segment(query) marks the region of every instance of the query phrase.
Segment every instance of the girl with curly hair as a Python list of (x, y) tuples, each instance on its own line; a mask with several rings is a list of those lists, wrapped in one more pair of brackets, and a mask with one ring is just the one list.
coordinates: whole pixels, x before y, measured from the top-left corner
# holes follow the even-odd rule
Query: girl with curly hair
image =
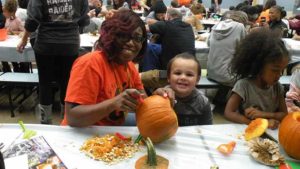
[[(100, 32), (100, 37), (95, 46), (96, 50), (81, 57), (76, 60), (73, 65), (67, 90), (65, 101), (65, 117), (61, 125), (79, 126), (78, 127), (94, 125), (121, 125), (125, 123), (126, 112), (135, 112), (137, 106), (141, 97), (146, 97), (145, 92), (138, 72), (134, 65), (133, 61), (138, 61), (145, 52), (147, 44), (146, 36), (147, 36), (145, 25), (138, 15), (132, 11), (127, 9), (121, 9), (116, 11), (108, 18), (103, 23)], [(160, 91), (160, 95), (167, 95), (174, 98), (173, 94), (169, 88)]]
[(265, 118), (269, 120), (269, 128), (273, 129), (277, 128), (280, 122), (287, 113), (287, 109), (284, 98), (284, 91), (282, 86), (278, 81), (282, 74), (290, 59), (289, 54), (284, 44), (277, 33), (261, 28), (248, 34), (245, 39), (241, 41), (235, 52), (234, 57), (231, 63), (231, 71), (238, 80), (235, 84), (225, 109), (225, 117), (229, 120), (234, 122), (248, 124), (252, 120), (258, 118)]

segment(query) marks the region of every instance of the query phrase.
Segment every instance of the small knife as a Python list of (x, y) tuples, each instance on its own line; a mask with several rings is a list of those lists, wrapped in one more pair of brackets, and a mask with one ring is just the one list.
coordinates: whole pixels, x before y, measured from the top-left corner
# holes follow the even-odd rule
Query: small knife
[(265, 132), (259, 137), (264, 138), (266, 138), (271, 140), (275, 142), (276, 143), (278, 143), (278, 141), (272, 136), (266, 132)]

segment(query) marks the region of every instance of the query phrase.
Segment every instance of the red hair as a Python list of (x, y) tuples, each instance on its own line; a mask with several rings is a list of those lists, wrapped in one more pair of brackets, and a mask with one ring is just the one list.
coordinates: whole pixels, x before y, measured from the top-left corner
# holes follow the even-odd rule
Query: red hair
[[(116, 41), (118, 37), (116, 36), (119, 34), (127, 34), (131, 35), (135, 29), (137, 29), (139, 26), (142, 30), (144, 39), (146, 39), (147, 35), (145, 25), (144, 23), (137, 14), (130, 10), (126, 9), (121, 9), (114, 13), (112, 17), (107, 19), (102, 23), (100, 31), (100, 37), (97, 42), (96, 45), (96, 49), (99, 50), (103, 50), (107, 55), (109, 60), (113, 60), (116, 56), (121, 50), (116, 44), (115, 41)], [(145, 40), (144, 41), (141, 49), (139, 53), (135, 58), (134, 61), (137, 61), (141, 59), (146, 50), (147, 44), (147, 40)]]

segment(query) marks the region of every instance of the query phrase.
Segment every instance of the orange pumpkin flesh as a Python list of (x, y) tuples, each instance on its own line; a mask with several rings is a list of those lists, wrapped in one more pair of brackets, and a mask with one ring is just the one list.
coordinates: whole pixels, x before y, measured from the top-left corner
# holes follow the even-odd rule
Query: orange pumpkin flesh
[(227, 155), (231, 154), (232, 152), (235, 147), (236, 143), (235, 141), (232, 141), (226, 144), (222, 144), (217, 147), (217, 150), (222, 153), (222, 154)]
[(154, 143), (158, 143), (168, 139), (173, 136), (176, 132), (178, 128), (178, 122), (177, 117), (174, 111), (171, 106), (170, 101), (170, 100), (161, 96), (157, 95), (153, 95), (143, 100), (145, 101), (139, 105), (136, 112), (137, 126), (141, 135), (145, 138), (149, 137), (152, 141)]
[(300, 160), (300, 112), (295, 112), (293, 113), (289, 113), (282, 121), (279, 127), (279, 141), (281, 145), (285, 151), (289, 156), (298, 160)]
[(266, 119), (260, 118), (258, 118), (254, 120), (250, 122), (250, 123), (246, 129), (245, 130), (245, 140), (248, 141), (252, 139), (260, 136), (264, 133), (268, 126), (268, 120)]

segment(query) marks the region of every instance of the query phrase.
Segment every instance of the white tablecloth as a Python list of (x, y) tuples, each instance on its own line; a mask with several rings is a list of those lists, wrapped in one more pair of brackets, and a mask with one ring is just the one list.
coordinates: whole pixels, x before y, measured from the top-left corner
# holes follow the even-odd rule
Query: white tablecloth
[(209, 37), (210, 33), (206, 32), (206, 33), (199, 34), (198, 36), (200, 36), (206, 38), (206, 39), (205, 41), (201, 41), (197, 40), (195, 42), (195, 48), (197, 53), (208, 53), (209, 51), (209, 46), (207, 45), (207, 41)]
[[(168, 140), (155, 146), (158, 154), (167, 158), (170, 162), (170, 169), (208, 169), (212, 164), (211, 157), (215, 160), (220, 169), (257, 169), (271, 169), (272, 167), (262, 165), (253, 160), (248, 153), (248, 149), (245, 145), (245, 141), (237, 137), (242, 134), (246, 126), (247, 125), (231, 124), (227, 125), (214, 125), (204, 126), (182, 127), (180, 128), (175, 136)], [(136, 138), (138, 134), (138, 129), (135, 127), (99, 127), (77, 128), (42, 125), (30, 125), (28, 123), (26, 128), (36, 130), (39, 134), (44, 136), (51, 146), (62, 160), (69, 168), (86, 169), (90, 169), (113, 168), (117, 169), (124, 168), (134, 168), (135, 161), (146, 153), (145, 147), (141, 152), (136, 153), (134, 157), (128, 160), (123, 161), (115, 165), (106, 165), (102, 162), (93, 160), (88, 157), (79, 151), (80, 147), (86, 139), (96, 135), (103, 135), (109, 133), (121, 132), (119, 133), (132, 136)], [(7, 145), (22, 132), (19, 126), (15, 124), (4, 124), (0, 126), (0, 142), (4, 142)], [(235, 148), (232, 154), (228, 156), (224, 156), (217, 151), (216, 148), (220, 144), (229, 142), (230, 141), (236, 141), (237, 143)], [(268, 132), (277, 139), (277, 130), (273, 131)]]
[[(8, 35), (8, 38), (4, 41), (0, 41), (0, 62), (1, 60), (10, 61), (26, 62), (31, 62), (35, 61), (34, 53), (29, 42), (27, 44), (23, 53), (21, 53), (17, 52), (16, 48), (21, 39), (20, 38), (19, 36), (13, 35)], [(99, 36), (100, 35), (94, 36), (90, 34), (81, 34), (80, 37), (80, 46), (83, 47), (88, 47), (92, 48), (93, 47), (96, 40), (98, 40)]]
[(204, 25), (211, 25), (212, 26), (220, 22), (219, 20), (211, 19), (203, 19), (199, 21)]
[(21, 61), (25, 62), (26, 61), (30, 62), (35, 60), (33, 49), (31, 48), (30, 43), (27, 43), (23, 53), (21, 53), (17, 52), (16, 48), (18, 44), (20, 41), (20, 37), (15, 35), (8, 35), (7, 39), (4, 41), (0, 41), (0, 62), (1, 60), (10, 61), (17, 61), (21, 62)]
[(80, 46), (83, 47), (93, 47), (95, 42), (99, 39), (99, 34), (96, 35), (96, 36), (89, 34), (91, 33), (87, 33), (85, 34), (81, 34), (80, 37)]

